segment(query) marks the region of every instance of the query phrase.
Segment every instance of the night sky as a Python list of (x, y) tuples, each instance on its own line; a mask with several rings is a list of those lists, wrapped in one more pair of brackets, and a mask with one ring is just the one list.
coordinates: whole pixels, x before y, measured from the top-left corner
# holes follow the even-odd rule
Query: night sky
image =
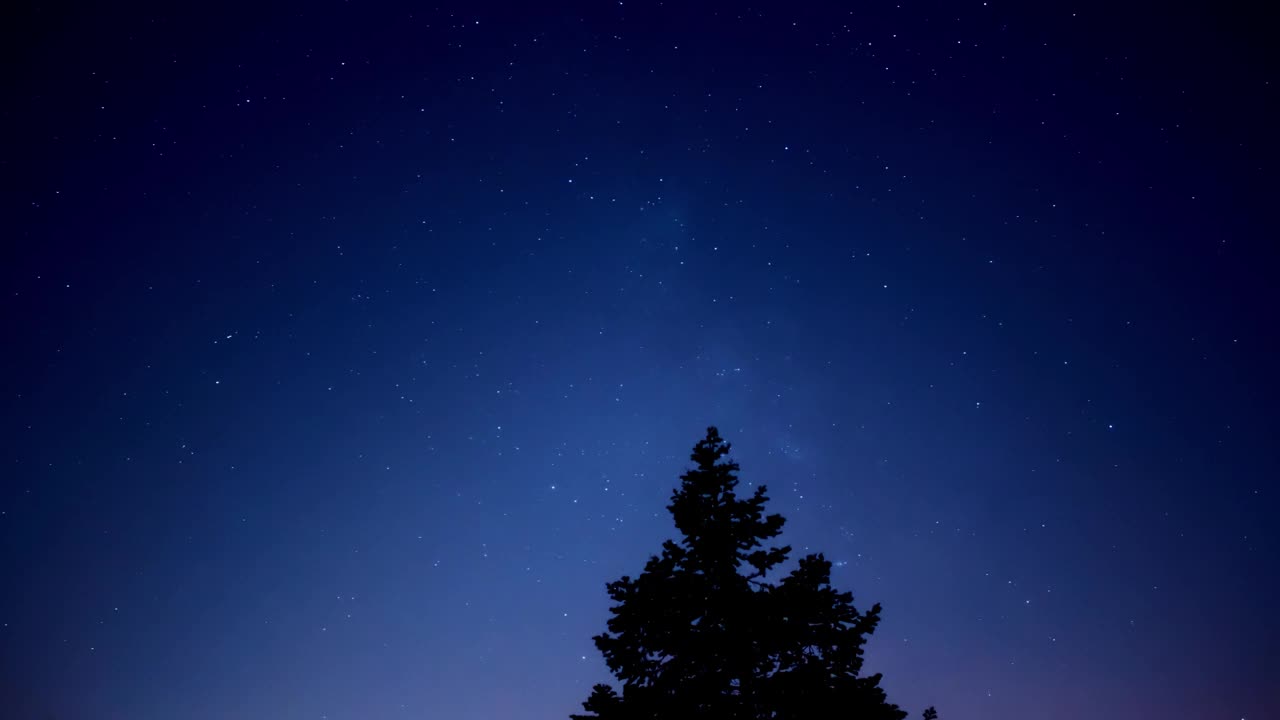
[(934, 703), (944, 718), (1263, 718), (1280, 716), (1280, 556), (1277, 433), (1277, 65), (1262, 17), (1192, 8), (1011, 3), (599, 2), (277, 6), (29, 7), (4, 20), (0, 418), (0, 716), (25, 720), (564, 719), (608, 673), (590, 640), (608, 619), (605, 582), (636, 572), (675, 530), (664, 506), (708, 424), (732, 441), (744, 483), (766, 483), (797, 552), (826, 552), (836, 586), (885, 609), (867, 663), (911, 715)]

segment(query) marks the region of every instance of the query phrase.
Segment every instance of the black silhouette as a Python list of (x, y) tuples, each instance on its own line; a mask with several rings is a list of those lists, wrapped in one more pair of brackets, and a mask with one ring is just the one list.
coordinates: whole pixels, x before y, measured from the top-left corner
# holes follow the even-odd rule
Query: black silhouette
[[(793, 720), (832, 716), (874, 720), (902, 720), (907, 714), (886, 699), (878, 674), (861, 677), (864, 643), (879, 621), (880, 605), (861, 613), (854, 607), (851, 593), (839, 593), (828, 584), (831, 565), (820, 553), (802, 558), (797, 568), (775, 584), (765, 577), (787, 559), (791, 547), (765, 547), (763, 543), (779, 535), (785, 520), (778, 514), (765, 515), (766, 487), (760, 486), (745, 500), (736, 494), (738, 464), (726, 458), (731, 447), (712, 426), (691, 452), (696, 467), (685, 472), (668, 508), (683, 539), (664, 542), (661, 555), (651, 557), (638, 578), (625, 576), (606, 587), (614, 603), (607, 632), (593, 638), (622, 690), (598, 683), (583, 705), (588, 714), (569, 716), (574, 720), (619, 720), (700, 718)], [(936, 720), (936, 712), (930, 707), (924, 718)]]

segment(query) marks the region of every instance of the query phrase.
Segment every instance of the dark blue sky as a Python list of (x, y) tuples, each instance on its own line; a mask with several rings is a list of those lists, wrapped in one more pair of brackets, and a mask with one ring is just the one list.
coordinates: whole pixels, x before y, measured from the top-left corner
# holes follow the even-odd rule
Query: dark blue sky
[(1262, 718), (1280, 714), (1276, 432), (1276, 64), (1255, 16), (1033, 3), (663, 3), (629, 0), (560, 5), (307, 3), (306, 8), (33, 8), (9, 17), (3, 107), (3, 470), (0, 498), (0, 703), (5, 717), (75, 719), (565, 718), (608, 673), (590, 641), (607, 620), (606, 582), (636, 571), (674, 530), (664, 507), (693, 444), (712, 423), (733, 443), (745, 483), (767, 483), (796, 549), (827, 552), (837, 585), (886, 608), (869, 655), (892, 699), (914, 714), (933, 703), (945, 718)]

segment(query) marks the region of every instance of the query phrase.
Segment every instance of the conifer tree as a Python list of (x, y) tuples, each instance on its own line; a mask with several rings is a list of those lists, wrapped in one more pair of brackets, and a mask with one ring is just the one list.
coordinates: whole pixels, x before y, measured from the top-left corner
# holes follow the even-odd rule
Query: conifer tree
[(738, 465), (728, 457), (730, 446), (712, 426), (690, 455), (695, 466), (683, 474), (668, 507), (682, 540), (664, 542), (660, 555), (650, 557), (639, 577), (624, 576), (606, 587), (613, 604), (606, 632), (593, 638), (622, 689), (599, 683), (583, 706), (587, 714), (571, 715), (572, 720), (676, 720), (684, 718), (796, 720), (829, 716), (870, 720), (902, 720), (907, 714), (886, 700), (878, 674), (862, 676), (863, 646), (879, 621), (880, 605), (859, 613), (849, 592), (837, 592), (829, 583), (831, 564), (820, 553), (802, 558), (795, 569), (775, 583), (769, 575), (788, 559), (791, 547), (766, 544), (780, 534), (785, 520), (778, 514), (765, 514), (766, 486), (759, 486), (747, 497), (738, 496)]

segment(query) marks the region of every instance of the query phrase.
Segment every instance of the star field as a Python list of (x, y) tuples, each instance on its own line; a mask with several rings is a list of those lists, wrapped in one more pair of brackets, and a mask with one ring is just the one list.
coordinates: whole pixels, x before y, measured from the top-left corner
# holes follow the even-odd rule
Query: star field
[(28, 8), (11, 17), (3, 109), (3, 443), (0, 462), (0, 707), (12, 718), (224, 719), (566, 718), (608, 673), (591, 640), (607, 620), (606, 582), (633, 573), (675, 532), (664, 506), (704, 428), (719, 425), (749, 485), (766, 483), (796, 552), (826, 552), (836, 586), (885, 611), (867, 652), (893, 703), (959, 718), (1265, 718), (1280, 713), (1276, 456), (1276, 66), (1261, 19), (1200, 9), (1010, 3), (625, 3), (313, 4), (302, 7)]

